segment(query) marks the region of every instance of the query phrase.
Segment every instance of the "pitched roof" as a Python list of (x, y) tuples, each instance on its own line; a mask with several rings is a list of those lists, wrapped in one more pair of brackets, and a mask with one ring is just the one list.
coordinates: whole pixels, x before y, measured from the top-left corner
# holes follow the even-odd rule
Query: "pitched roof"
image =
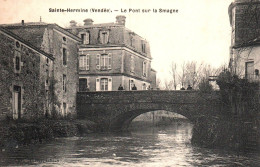
[(23, 25), (20, 23), (10, 24), (6, 24), (0, 25), (27, 41), (34, 45), (38, 48), (40, 49), (42, 44), (43, 40), (44, 33), (46, 28), (52, 28), (57, 30), (70, 37), (75, 40), (79, 42), (81, 42), (81, 39), (65, 29), (56, 24), (49, 24), (42, 22), (27, 22), (29, 23), (24, 23)]
[(20, 37), (26, 41), (27, 41), (36, 47), (40, 49), (41, 49), (41, 45), (43, 41), (43, 37), (44, 35), (45, 29), (47, 26), (47, 24), (41, 25), (27, 25), (23, 26), (14, 24), (6, 26), (4, 26), (4, 27), (13, 33)]
[(15, 34), (7, 29), (1, 26), (0, 27), (0, 31), (4, 32), (3, 33), (8, 35), (22, 43), (26, 45), (32, 49), (38, 52), (51, 59), (54, 60), (54, 59), (53, 55), (47, 53), (40, 49), (34, 45), (31, 44), (31, 43)]

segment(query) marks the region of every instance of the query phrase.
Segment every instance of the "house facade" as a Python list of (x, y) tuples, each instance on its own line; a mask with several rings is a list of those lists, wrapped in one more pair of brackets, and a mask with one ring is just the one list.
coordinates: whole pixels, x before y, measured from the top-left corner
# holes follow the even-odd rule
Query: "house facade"
[(229, 9), (230, 24), (232, 28), (231, 42), (230, 53), (230, 68), (232, 72), (242, 78), (247, 79), (251, 81), (259, 81), (260, 59), (260, 22), (259, 18), (260, 14), (260, 0), (236, 0), (230, 4)]
[(65, 29), (55, 24), (49, 24), (41, 22), (31, 22), (25, 23), (22, 19), (22, 23), (0, 25), (0, 113), (0, 120), (7, 117), (15, 119), (25, 118), (26, 119), (46, 117), (76, 117), (76, 97), (78, 91), (115, 91), (119, 89), (128, 90), (136, 89), (139, 90), (145, 90), (156, 87), (156, 71), (150, 68), (152, 59), (149, 44), (146, 40), (125, 27), (125, 16), (118, 16), (115, 23), (94, 24), (91, 19), (84, 20), (84, 26), (77, 26), (72, 20), (70, 28)]
[(2, 27), (0, 27), (0, 88), (0, 120), (8, 118), (18, 119), (21, 118), (39, 118), (44, 116), (52, 110), (52, 93), (48, 90), (50, 89), (49, 84), (53, 79), (53, 56), (35, 47), (35, 46), (24, 40), (10, 31)]
[(71, 25), (68, 30), (83, 40), (79, 47), (79, 91), (117, 91), (121, 85), (124, 90), (132, 90), (134, 86), (138, 90), (146, 90), (154, 85), (156, 78), (154, 69), (152, 72), (151, 65), (152, 58), (151, 56), (149, 43), (143, 38), (125, 27), (126, 16), (116, 16), (116, 23), (93, 24), (93, 19), (84, 19), (84, 26), (77, 26), (75, 21), (70, 21)]
[[(49, 55), (52, 55), (53, 59), (52, 65), (52, 69), (43, 69), (43, 65), (39, 64), (40, 72), (44, 71), (53, 74), (53, 80), (45, 80), (46, 87), (46, 91), (49, 91), (52, 95), (51, 104), (47, 104), (53, 107), (51, 108), (53, 109), (47, 110), (47, 115), (62, 117), (67, 116), (76, 117), (76, 95), (78, 88), (78, 45), (81, 41), (81, 39), (57, 25), (55, 24), (48, 24), (40, 22), (26, 23), (22, 22), (18, 24), (5, 25), (1, 25), (3, 29), (7, 30), (16, 36), (20, 38), (36, 48)], [(36, 98), (34, 104), (38, 106)]]

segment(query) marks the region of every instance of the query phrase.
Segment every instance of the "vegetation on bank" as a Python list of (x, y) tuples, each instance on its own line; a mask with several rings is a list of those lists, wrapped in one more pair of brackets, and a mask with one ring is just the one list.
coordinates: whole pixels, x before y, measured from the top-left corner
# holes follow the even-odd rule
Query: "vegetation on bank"
[[(259, 113), (260, 109), (259, 98), (259, 83), (248, 82), (247, 80), (238, 78), (236, 75), (231, 75), (231, 72), (225, 71), (218, 76), (217, 81), (218, 86), (219, 84), (222, 106), (221, 105), (222, 110), (220, 114), (214, 117), (210, 116), (201, 116), (195, 123), (194, 121), (192, 140), (191, 140), (193, 144), (207, 147), (212, 148), (229, 148), (242, 151), (251, 150), (259, 150), (259, 129), (260, 125), (259, 120)], [(203, 82), (201, 87), (201, 91), (203, 96), (203, 93), (214, 93), (210, 91), (210, 86), (207, 86), (207, 82)]]
[(42, 142), (44, 141), (53, 139), (57, 137), (63, 137), (78, 136), (94, 132), (98, 130), (98, 128), (96, 124), (90, 121), (86, 120), (68, 120), (40, 119), (42, 120), (27, 121), (21, 120), (15, 121), (11, 120), (7, 120), (0, 123), (0, 148), (14, 148), (20, 145), (24, 145)]

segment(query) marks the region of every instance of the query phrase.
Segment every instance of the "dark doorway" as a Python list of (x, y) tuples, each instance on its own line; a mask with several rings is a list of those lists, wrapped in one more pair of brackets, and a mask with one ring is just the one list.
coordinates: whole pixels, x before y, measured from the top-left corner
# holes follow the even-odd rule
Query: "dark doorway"
[(80, 92), (84, 92), (88, 90), (87, 85), (87, 79), (85, 78), (80, 78), (79, 81), (79, 90)]

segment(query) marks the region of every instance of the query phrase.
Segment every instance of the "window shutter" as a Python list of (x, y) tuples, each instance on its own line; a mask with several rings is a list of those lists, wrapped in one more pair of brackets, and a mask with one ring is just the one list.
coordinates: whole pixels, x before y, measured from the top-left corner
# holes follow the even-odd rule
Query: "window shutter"
[(86, 58), (86, 70), (89, 70), (89, 63), (90, 65), (89, 60), (89, 55), (87, 55)]
[(100, 91), (100, 78), (96, 78), (96, 91)]
[(86, 33), (85, 44), (89, 44), (89, 40), (91, 40), (89, 38), (90, 36), (88, 32)]
[(100, 54), (98, 54), (96, 58), (96, 68), (99, 69), (100, 69)]
[(85, 61), (86, 63), (86, 57), (85, 59), (86, 56), (84, 56), (86, 55), (82, 56), (82, 66), (85, 71), (86, 65)]
[(112, 91), (112, 78), (109, 78), (108, 81), (108, 91)]
[(111, 69), (112, 65), (111, 66), (112, 62), (112, 54), (110, 52), (108, 55), (108, 69)]
[(80, 56), (79, 63), (79, 67), (82, 68), (83, 66), (83, 56)]

